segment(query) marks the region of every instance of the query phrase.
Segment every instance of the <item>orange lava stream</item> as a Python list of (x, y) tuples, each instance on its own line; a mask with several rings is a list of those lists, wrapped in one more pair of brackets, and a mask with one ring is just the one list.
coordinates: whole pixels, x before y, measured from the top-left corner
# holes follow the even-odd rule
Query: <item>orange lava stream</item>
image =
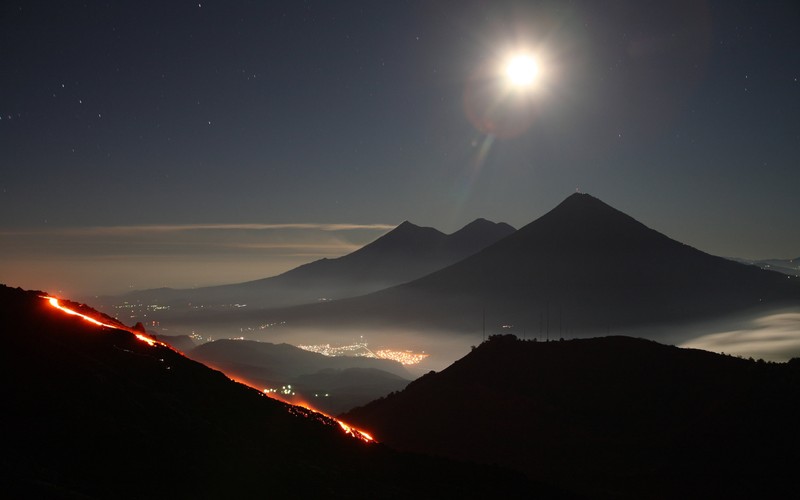
[[(128, 331), (141, 341), (146, 343), (151, 346), (158, 345), (172, 349), (169, 345), (152, 339), (142, 334), (121, 325), (115, 325), (104, 323), (94, 318), (71, 309), (60, 304), (59, 299), (48, 296), (42, 296), (42, 298), (48, 301), (51, 306), (67, 314), (77, 316), (96, 325), (104, 327)], [(367, 443), (372, 443), (377, 442), (369, 434), (351, 426), (336, 418), (315, 409), (306, 403), (296, 404), (279, 398), (265, 392), (259, 391), (262, 394), (292, 406), (296, 406), (318, 414), (336, 422), (346, 434), (363, 441)], [(258, 390), (250, 384), (232, 379), (230, 379), (252, 388)]]
[(346, 423), (313, 407), (309, 404), (305, 402), (290, 402), (281, 398), (274, 394), (263, 391), (262, 393), (269, 397), (291, 405), (300, 407), (328, 418), (336, 422), (346, 434), (363, 441), (367, 443), (373, 443), (377, 441), (369, 434), (354, 427), (353, 427)]
[(373, 437), (367, 433), (358, 429), (352, 427), (340, 420), (333, 419), (338, 423), (345, 433), (369, 443), (375, 442)]
[(158, 344), (161, 345), (166, 345), (156, 341), (142, 334), (119, 325), (115, 325), (104, 323), (96, 319), (78, 312), (62, 305), (57, 298), (45, 296), (44, 299), (48, 300), (50, 305), (70, 315), (74, 315), (83, 318), (83, 319), (99, 326), (123, 330), (127, 331), (135, 335), (135, 337), (151, 346)]

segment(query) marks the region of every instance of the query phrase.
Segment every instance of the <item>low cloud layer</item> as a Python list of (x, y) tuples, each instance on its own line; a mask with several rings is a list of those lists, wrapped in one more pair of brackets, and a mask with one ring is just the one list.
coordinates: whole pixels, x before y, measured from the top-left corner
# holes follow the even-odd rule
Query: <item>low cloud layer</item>
[(323, 258), (334, 258), (351, 252), (374, 240), (395, 226), (384, 224), (331, 224), (296, 223), (292, 224), (206, 224), (75, 227), (45, 229), (21, 229), (0, 232), (0, 281), (9, 285), (82, 294), (101, 294), (156, 287), (190, 287), (246, 281), (275, 275), (307, 262)]
[(778, 312), (762, 316), (743, 323), (734, 329), (703, 335), (683, 343), (681, 347), (697, 348), (711, 351), (775, 361), (785, 361), (793, 357), (800, 357), (800, 310)]
[(147, 225), (113, 226), (66, 227), (47, 229), (19, 229), (0, 231), (0, 236), (6, 237), (21, 236), (30, 236), (39, 234), (83, 236), (126, 235), (156, 233), (169, 233), (199, 231), (234, 231), (301, 230), (334, 232), (339, 231), (369, 230), (386, 231), (392, 229), (395, 225), (379, 224), (347, 224), (313, 223), (253, 224), (169, 224)]

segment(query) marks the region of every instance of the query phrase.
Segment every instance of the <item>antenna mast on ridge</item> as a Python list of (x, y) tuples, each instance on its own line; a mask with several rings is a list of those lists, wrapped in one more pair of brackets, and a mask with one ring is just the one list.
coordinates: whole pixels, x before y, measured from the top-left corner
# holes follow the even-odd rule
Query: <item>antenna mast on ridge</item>
[(485, 320), (485, 306), (482, 311), (482, 323), (483, 339), (484, 343), (486, 339), (486, 334), (485, 325), (486, 327)]

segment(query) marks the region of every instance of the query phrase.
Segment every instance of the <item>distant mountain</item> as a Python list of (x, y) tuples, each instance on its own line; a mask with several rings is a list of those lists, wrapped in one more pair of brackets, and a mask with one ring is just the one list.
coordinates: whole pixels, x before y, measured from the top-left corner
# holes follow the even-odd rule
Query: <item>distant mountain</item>
[(415, 279), (458, 261), (472, 254), (514, 232), (514, 228), (507, 224), (478, 219), (449, 236), (431, 227), (420, 227), (407, 221), (371, 243), (345, 256), (333, 259), (322, 259), (298, 267), (278, 276), (237, 284), (179, 290), (166, 288), (133, 292), (121, 297), (129, 301), (143, 300), (176, 305), (190, 302), (212, 307), (232, 303), (247, 304), (250, 308), (286, 306), (361, 295)]
[(405, 388), (410, 381), (386, 371), (373, 368), (346, 368), (344, 369), (324, 369), (312, 374), (298, 376), (291, 379), (292, 387), (300, 394), (305, 395), (314, 407), (332, 415), (339, 414)]
[(183, 353), (189, 352), (197, 346), (197, 344), (189, 335), (157, 335), (153, 334), (152, 337), (167, 344), (173, 348)]
[[(422, 494), (433, 497), (548, 496), (551, 492), (509, 471), (422, 456), (399, 454), (380, 444), (370, 445), (347, 436), (332, 419), (275, 401), (163, 346), (145, 344), (127, 330), (101, 327), (54, 309), (36, 293), (0, 286), (0, 318), (3, 344), (0, 365), (3, 406), (0, 423), (7, 431), (0, 475), (5, 490), (20, 498), (407, 498)], [(98, 319), (102, 315), (84, 308), (86, 313)]]
[(280, 380), (313, 373), (327, 369), (365, 368), (382, 370), (407, 379), (412, 377), (401, 364), (393, 360), (351, 356), (328, 356), (304, 350), (288, 344), (277, 344), (245, 340), (230, 340), (224, 339), (206, 343), (196, 347), (187, 354), (193, 359), (219, 366), (250, 368), (259, 371), (259, 378)]
[(527, 473), (531, 477), (591, 498), (780, 498), (794, 491), (795, 472), (800, 463), (800, 432), (796, 424), (800, 415), (800, 359), (786, 364), (773, 364), (664, 345), (624, 336), (552, 342), (521, 341), (508, 334), (491, 338), (442, 372), (431, 373), (411, 383), (405, 390), (348, 412), (343, 418), (372, 429), (380, 440), (399, 449), (506, 465)]
[(505, 324), (535, 332), (548, 328), (552, 332), (596, 332), (654, 323), (664, 323), (710, 317), (759, 306), (790, 303), (800, 304), (800, 280), (716, 257), (670, 239), (587, 194), (573, 194), (548, 213), (496, 243), (450, 266), (411, 282), (361, 297), (280, 311), (263, 317), (283, 320), (297, 328), (312, 326), (414, 327), (426, 329), (439, 328), (476, 332), (481, 328), (484, 311), (489, 325), (494, 327)]
[(187, 353), (189, 357), (262, 388), (279, 389), (290, 384), (299, 401), (305, 401), (317, 408), (332, 414), (339, 413), (405, 387), (412, 377), (400, 363), (391, 360), (351, 356), (328, 356), (303, 350), (288, 344), (276, 344), (243, 340), (220, 340), (200, 345)]

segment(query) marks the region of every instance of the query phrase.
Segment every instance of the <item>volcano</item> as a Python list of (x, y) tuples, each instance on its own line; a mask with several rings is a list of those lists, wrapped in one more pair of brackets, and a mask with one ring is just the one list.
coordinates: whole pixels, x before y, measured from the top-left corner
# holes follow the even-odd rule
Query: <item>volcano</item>
[(359, 324), (372, 327), (410, 326), (475, 332), (480, 327), (483, 315), (492, 325), (513, 325), (533, 331), (547, 327), (576, 334), (710, 318), (751, 308), (796, 304), (800, 301), (800, 280), (716, 257), (671, 239), (587, 194), (573, 194), (548, 213), (494, 244), (459, 262), (414, 281), (364, 296), (316, 306), (287, 310), (276, 316), (302, 327), (311, 324)]
[(158, 289), (133, 292), (120, 298), (126, 300), (144, 300), (176, 305), (190, 303), (211, 306), (234, 303), (247, 304), (251, 307), (278, 307), (357, 296), (411, 281), (454, 263), (492, 244), (515, 231), (510, 225), (478, 219), (449, 235), (429, 227), (421, 227), (406, 221), (391, 231), (356, 251), (335, 259), (324, 258), (298, 267), (278, 276), (242, 283), (182, 290), (178, 289)]

